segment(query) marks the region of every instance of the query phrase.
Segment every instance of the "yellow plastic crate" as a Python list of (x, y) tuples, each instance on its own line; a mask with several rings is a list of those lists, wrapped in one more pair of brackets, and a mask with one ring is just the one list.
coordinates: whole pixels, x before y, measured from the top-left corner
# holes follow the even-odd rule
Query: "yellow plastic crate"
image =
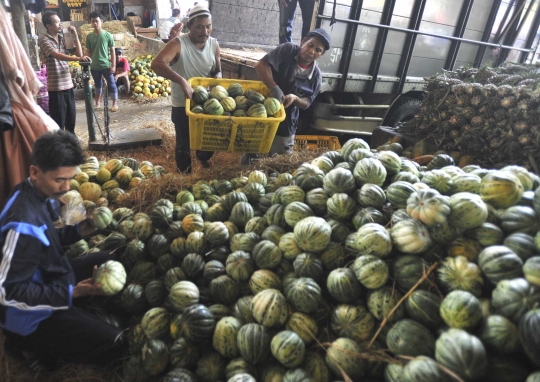
[(295, 135), (295, 150), (302, 150), (304, 149), (313, 150), (321, 148), (325, 148), (331, 151), (342, 149), (341, 148), (338, 137), (332, 136), (302, 135)]
[[(268, 153), (270, 149), (279, 125), (285, 118), (285, 111), (282, 104), (280, 110), (274, 118), (233, 117), (209, 115), (192, 113), (190, 105), (191, 100), (186, 99), (186, 113), (189, 117), (190, 143), (191, 149), (210, 151), (221, 151), (243, 153)], [(253, 81), (230, 79), (218, 79), (194, 77), (187, 82), (193, 87), (199, 85), (207, 88), (220, 85), (226, 88), (233, 83), (240, 83), (245, 91), (249, 89), (257, 91), (265, 96), (269, 96), (269, 89), (260, 81)]]

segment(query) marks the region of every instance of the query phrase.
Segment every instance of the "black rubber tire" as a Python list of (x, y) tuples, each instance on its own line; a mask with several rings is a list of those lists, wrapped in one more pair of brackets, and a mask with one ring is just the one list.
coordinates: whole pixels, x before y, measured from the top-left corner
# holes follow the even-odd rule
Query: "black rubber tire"
[(393, 105), (391, 111), (387, 115), (384, 122), (384, 126), (396, 127), (398, 123), (407, 121), (414, 117), (418, 112), (420, 108), (421, 104), (420, 100), (415, 98), (403, 96)]

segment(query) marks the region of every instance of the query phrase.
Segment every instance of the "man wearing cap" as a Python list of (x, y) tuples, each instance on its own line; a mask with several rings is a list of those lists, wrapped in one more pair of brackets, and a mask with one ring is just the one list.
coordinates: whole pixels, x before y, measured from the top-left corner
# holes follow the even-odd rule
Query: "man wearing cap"
[[(181, 35), (169, 41), (153, 60), (151, 66), (157, 75), (170, 79), (172, 83), (172, 114), (171, 118), (176, 130), (176, 147), (175, 154), (177, 166), (180, 172), (191, 173), (191, 165), (189, 127), (189, 121), (185, 111), (186, 99), (192, 97), (193, 90), (187, 79), (194, 77), (208, 77), (221, 78), (220, 50), (216, 39), (210, 37), (212, 29), (212, 21), (210, 11), (204, 5), (196, 5), (190, 11), (187, 25), (189, 33)], [(214, 152), (197, 151), (197, 158), (201, 163), (203, 167), (210, 167), (208, 161), (212, 156)]]
[[(270, 90), (271, 96), (283, 102), (286, 114), (286, 118), (279, 126), (270, 151), (270, 155), (279, 154), (289, 154), (293, 152), (294, 138), (297, 127), (299, 112), (299, 108), (303, 110), (309, 108), (319, 92), (321, 84), (321, 73), (316, 62), (330, 47), (331, 43), (329, 34), (321, 28), (310, 31), (302, 41), (301, 46), (290, 43), (283, 43), (267, 54), (255, 65), (255, 69), (260, 79)], [(254, 155), (244, 154), (241, 160), (241, 164), (246, 165), (251, 163)]]

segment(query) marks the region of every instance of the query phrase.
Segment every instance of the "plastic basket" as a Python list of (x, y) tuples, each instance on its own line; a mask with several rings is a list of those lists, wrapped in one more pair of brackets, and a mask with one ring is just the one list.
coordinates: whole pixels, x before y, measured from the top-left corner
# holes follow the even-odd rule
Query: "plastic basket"
[[(191, 149), (207, 151), (221, 151), (243, 153), (268, 153), (270, 149), (279, 125), (285, 118), (285, 112), (283, 106), (274, 118), (233, 117), (229, 116), (218, 116), (192, 113), (190, 105), (191, 99), (186, 99), (186, 113), (189, 118), (190, 142)], [(265, 96), (269, 96), (269, 89), (260, 81), (253, 81), (230, 79), (218, 79), (194, 77), (187, 82), (193, 87), (199, 85), (206, 88), (220, 85), (226, 88), (233, 83), (240, 83), (244, 90), (255, 90)]]
[(326, 148), (330, 151), (338, 150), (342, 148), (337, 137), (333, 136), (302, 135), (295, 135), (295, 150), (302, 150), (306, 149), (311, 150), (322, 148)]

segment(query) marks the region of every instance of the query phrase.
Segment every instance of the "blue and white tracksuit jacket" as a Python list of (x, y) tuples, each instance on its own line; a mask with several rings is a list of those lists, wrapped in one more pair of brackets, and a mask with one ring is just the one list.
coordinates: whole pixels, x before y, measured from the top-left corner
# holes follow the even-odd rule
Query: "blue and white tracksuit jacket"
[(0, 216), (0, 327), (8, 331), (25, 336), (35, 331), (40, 322), (51, 316), (54, 311), (70, 309), (72, 302), (72, 290), (75, 283), (75, 276), (62, 247), (74, 243), (81, 239), (77, 226), (67, 226), (61, 229), (54, 228), (54, 221), (58, 216), (59, 204), (56, 200), (43, 198), (28, 179), (16, 186)]

